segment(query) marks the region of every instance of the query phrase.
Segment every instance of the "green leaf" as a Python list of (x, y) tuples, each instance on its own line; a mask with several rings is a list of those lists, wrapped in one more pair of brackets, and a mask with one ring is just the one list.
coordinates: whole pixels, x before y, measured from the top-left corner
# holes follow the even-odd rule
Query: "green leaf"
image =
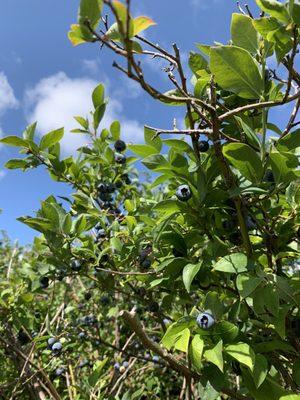
[(167, 161), (163, 156), (159, 154), (154, 154), (156, 155), (152, 155), (145, 158), (142, 162), (148, 169), (153, 170), (159, 170), (160, 168), (169, 166), (169, 165)]
[(120, 133), (121, 129), (120, 122), (116, 120), (117, 121), (112, 122), (112, 124), (110, 126), (110, 130), (113, 140), (118, 140), (120, 137)]
[(26, 127), (25, 131), (23, 132), (23, 136), (24, 140), (29, 140), (33, 141), (35, 132), (36, 130), (37, 122), (34, 122), (34, 123)]
[(105, 113), (106, 108), (106, 104), (104, 103), (96, 107), (94, 114), (93, 112), (94, 129), (96, 130), (98, 128), (101, 121)]
[(89, 41), (92, 39), (92, 35), (85, 26), (82, 26), (78, 24), (72, 24), (71, 27), (70, 31), (68, 33), (68, 37), (73, 46), (77, 46), (78, 45)]
[(263, 175), (263, 166), (261, 161), (257, 153), (249, 146), (245, 144), (241, 143), (230, 143), (223, 146), (223, 154), (234, 167), (247, 179), (254, 183), (259, 183)]
[(225, 352), (230, 356), (238, 361), (239, 363), (244, 365), (250, 368), (251, 371), (253, 371), (255, 363), (255, 354), (254, 352), (248, 344), (240, 342), (241, 343), (227, 345), (225, 349)]
[(8, 136), (0, 139), (0, 143), (3, 143), (7, 145), (19, 147), (28, 147), (28, 141), (21, 138), (22, 137), (16, 136)]
[(185, 328), (181, 333), (177, 340), (175, 341), (174, 348), (180, 351), (187, 353), (188, 349), (190, 336), (190, 332), (189, 328)]
[(44, 150), (54, 145), (59, 142), (62, 138), (64, 134), (64, 128), (61, 128), (50, 132), (43, 136), (39, 144), (40, 150)]
[(260, 142), (256, 134), (249, 125), (248, 125), (239, 117), (235, 117), (235, 118), (240, 124), (244, 132), (248, 142), (250, 144), (258, 149), (260, 149)]
[(186, 289), (189, 294), (190, 291), (190, 287), (193, 280), (199, 271), (202, 263), (197, 263), (199, 264), (188, 264), (184, 267), (183, 272), (183, 282)]
[(96, 28), (101, 17), (101, 14), (103, 5), (103, 1), (101, 0), (81, 0), (80, 3), (78, 14), (78, 22), (80, 25), (84, 25), (84, 23), (88, 20), (93, 28)]
[(261, 385), (265, 380), (267, 376), (269, 368), (267, 359), (262, 355), (260, 354), (256, 354), (255, 359), (255, 363), (253, 373), (253, 379), (256, 387), (259, 388)]
[(246, 15), (235, 13), (232, 14), (231, 29), (231, 34), (233, 45), (240, 47), (252, 53), (257, 53), (259, 46), (259, 38), (257, 32), (254, 27), (252, 23), (252, 18)]
[(223, 89), (228, 90), (238, 95), (243, 98), (250, 99), (259, 99), (263, 91), (263, 81), (256, 62), (254, 58), (251, 57), (250, 53), (240, 47), (232, 46), (219, 46), (217, 47), (212, 47), (210, 53), (210, 67), (212, 74), (214, 74), (216, 81)]
[(215, 347), (211, 349), (205, 351), (204, 356), (207, 361), (214, 364), (215, 365), (219, 368), (222, 373), (223, 371), (223, 357), (222, 353), (223, 349), (223, 343), (222, 341), (223, 340), (219, 341)]
[(262, 384), (261, 384), (259, 388), (256, 388), (252, 375), (248, 369), (242, 369), (242, 379), (254, 400), (278, 400), (282, 396), (289, 393), (285, 390), (284, 390), (280, 383), (277, 383), (278, 377), (274, 379), (269, 376), (268, 375)]
[(183, 317), (169, 326), (165, 334), (162, 339), (162, 342), (163, 346), (170, 350), (180, 338), (183, 335), (185, 339), (187, 335), (187, 334), (185, 330), (191, 327), (194, 323), (194, 318), (190, 317)]
[(257, 5), (261, 8), (261, 10), (267, 13), (271, 16), (275, 18), (284, 23), (288, 23), (290, 19), (287, 9), (284, 4), (283, 4), (276, 0), (256, 0)]
[(28, 166), (28, 164), (26, 160), (22, 159), (12, 159), (7, 162), (6, 161), (5, 167), (8, 169), (15, 169), (24, 168)]
[(156, 133), (157, 132), (147, 127), (145, 127), (144, 130), (144, 138), (147, 145), (154, 147), (157, 151), (158, 154), (161, 150), (162, 146), (162, 141), (158, 135), (155, 139), (154, 137)]
[(191, 70), (196, 76), (197, 74), (197, 72), (207, 68), (208, 64), (207, 60), (200, 54), (199, 53), (191, 52), (190, 51), (188, 63)]
[(147, 157), (152, 155), (157, 154), (157, 149), (152, 146), (140, 144), (136, 144), (138, 145), (128, 145), (128, 148), (136, 154), (141, 157)]
[(299, 147), (300, 147), (300, 129), (297, 130), (293, 132), (291, 132), (278, 140), (276, 143), (276, 147), (279, 151), (283, 150), (284, 151), (288, 151), (293, 150)]
[(146, 16), (140, 16), (133, 19), (133, 36), (137, 35), (141, 32), (147, 29), (151, 26), (156, 25), (156, 23), (150, 18)]
[(287, 395), (281, 396), (279, 400), (300, 400), (300, 395), (298, 394), (291, 394)]
[(248, 297), (257, 287), (263, 280), (263, 278), (251, 277), (247, 275), (241, 274), (239, 276), (238, 274), (236, 281), (236, 285), (241, 297), (244, 298)]
[(247, 271), (248, 260), (246, 255), (242, 253), (234, 253), (220, 259), (217, 263), (213, 266), (214, 270), (229, 273), (239, 273)]
[(200, 371), (202, 367), (202, 363), (201, 362), (204, 346), (204, 342), (201, 338), (197, 333), (193, 339), (190, 346), (189, 353), (191, 361), (193, 365), (197, 371)]
[(223, 342), (225, 343), (229, 343), (234, 341), (237, 337), (239, 333), (239, 330), (237, 326), (227, 321), (223, 321), (218, 324), (215, 328), (214, 334), (220, 336)]
[(294, 180), (297, 179), (297, 175), (295, 173), (298, 167), (298, 157), (292, 153), (284, 152), (278, 152), (274, 150), (270, 154), (270, 162), (275, 179), (276, 182), (281, 183), (289, 183)]
[(94, 90), (92, 94), (92, 99), (95, 110), (96, 109), (104, 103), (105, 91), (104, 85), (101, 82)]
[(86, 130), (88, 129), (89, 125), (89, 124), (88, 120), (80, 116), (74, 116), (74, 119)]

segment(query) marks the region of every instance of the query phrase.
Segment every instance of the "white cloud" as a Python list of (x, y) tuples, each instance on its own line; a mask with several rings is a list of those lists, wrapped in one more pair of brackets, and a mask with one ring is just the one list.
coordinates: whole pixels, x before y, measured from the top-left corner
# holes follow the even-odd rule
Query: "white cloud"
[(82, 61), (82, 66), (84, 71), (92, 75), (93, 76), (99, 75), (101, 71), (100, 68), (100, 62), (96, 59), (85, 59), (83, 60)]
[(7, 173), (3, 170), (0, 170), (0, 180), (3, 179), (6, 174)]
[(18, 107), (18, 102), (14, 94), (13, 88), (11, 86), (8, 81), (7, 77), (2, 70), (1, 72), (0, 70), (0, 114), (2, 114), (9, 109), (16, 108)]
[[(73, 153), (77, 148), (87, 143), (89, 139), (83, 135), (70, 133), (77, 125), (73, 117), (78, 115), (87, 117), (92, 107), (91, 95), (93, 90), (98, 83), (96, 80), (88, 78), (70, 78), (63, 72), (58, 73), (43, 79), (34, 87), (27, 90), (25, 96), (25, 106), (27, 110), (27, 118), (29, 122), (37, 121), (39, 133), (44, 134), (54, 129), (65, 126), (65, 135), (61, 143), (63, 152), (65, 154)], [(117, 99), (112, 98), (109, 102), (105, 115), (99, 127), (108, 127), (116, 119), (120, 120), (122, 127), (122, 136), (126, 141), (139, 142), (142, 140), (142, 129), (137, 121), (126, 119), (122, 114), (123, 106)]]

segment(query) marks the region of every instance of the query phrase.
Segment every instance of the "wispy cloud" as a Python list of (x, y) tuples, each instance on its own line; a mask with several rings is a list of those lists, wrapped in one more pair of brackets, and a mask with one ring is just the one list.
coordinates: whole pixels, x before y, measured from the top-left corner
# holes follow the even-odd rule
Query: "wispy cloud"
[[(25, 94), (25, 105), (28, 122), (38, 121), (38, 133), (44, 134), (54, 129), (65, 126), (65, 135), (61, 143), (64, 154), (71, 154), (79, 147), (87, 143), (89, 139), (85, 136), (71, 133), (70, 131), (76, 127), (76, 122), (73, 117), (78, 115), (88, 117), (89, 113), (92, 108), (91, 94), (94, 88), (99, 82), (94, 79), (85, 77), (81, 78), (69, 78), (64, 72), (60, 72), (38, 82), (34, 87), (27, 90)], [(104, 117), (101, 123), (100, 128), (108, 127), (116, 119), (120, 120), (122, 126), (123, 138), (127, 141), (140, 142), (142, 139), (142, 129), (137, 121), (126, 119), (123, 114), (123, 108), (121, 102), (113, 97), (110, 100)]]
[(7, 77), (3, 71), (0, 71), (0, 114), (2, 114), (8, 110), (8, 109), (17, 108), (19, 103), (14, 94), (13, 88), (11, 86), (9, 82)]

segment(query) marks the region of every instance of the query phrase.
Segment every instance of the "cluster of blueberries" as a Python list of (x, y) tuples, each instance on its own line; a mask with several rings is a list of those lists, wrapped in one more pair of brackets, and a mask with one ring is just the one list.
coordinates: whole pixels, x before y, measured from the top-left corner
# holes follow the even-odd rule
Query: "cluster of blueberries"
[(129, 365), (128, 361), (123, 361), (123, 363), (121, 364), (118, 362), (117, 361), (114, 365), (114, 369), (120, 373), (123, 374), (129, 366)]

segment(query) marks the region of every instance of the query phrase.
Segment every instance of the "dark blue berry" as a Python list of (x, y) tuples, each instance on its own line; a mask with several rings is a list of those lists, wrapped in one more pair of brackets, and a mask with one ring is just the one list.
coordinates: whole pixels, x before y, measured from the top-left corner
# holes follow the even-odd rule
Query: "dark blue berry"
[(179, 200), (184, 201), (188, 201), (192, 196), (191, 190), (190, 189), (188, 185), (180, 185), (176, 191), (176, 195)]

